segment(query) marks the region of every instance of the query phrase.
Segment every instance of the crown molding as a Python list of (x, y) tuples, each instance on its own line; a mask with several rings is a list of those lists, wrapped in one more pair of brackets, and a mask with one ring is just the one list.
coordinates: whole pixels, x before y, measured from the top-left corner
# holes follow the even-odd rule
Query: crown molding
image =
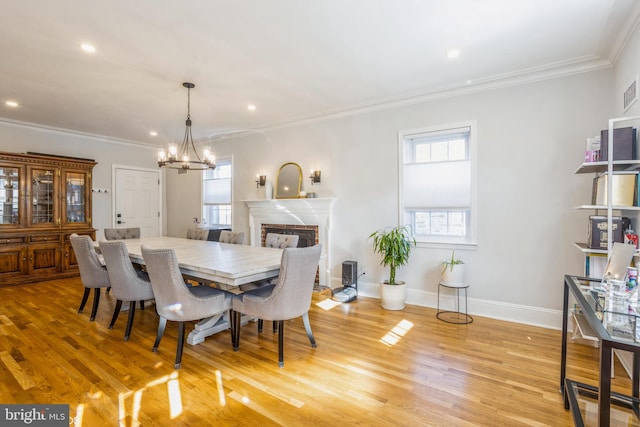
[(342, 117), (394, 108), (423, 103), (439, 99), (455, 97), (542, 81), (554, 79), (611, 68), (614, 63), (608, 59), (590, 55), (570, 61), (564, 61), (493, 76), (479, 80), (441, 87), (405, 96), (383, 99), (369, 103), (358, 104), (335, 110), (322, 112), (311, 116), (301, 117), (286, 121), (265, 126), (251, 132), (262, 132), (300, 125), (314, 123)]
[(139, 148), (158, 150), (158, 146), (151, 144), (137, 141), (122, 139), (101, 135), (83, 132), (69, 129), (61, 128), (28, 122), (14, 120), (2, 117), (0, 117), (0, 125), (11, 127), (25, 128), (46, 133), (56, 134), (77, 136), (94, 140), (98, 142), (113, 144), (117, 145), (132, 146)]

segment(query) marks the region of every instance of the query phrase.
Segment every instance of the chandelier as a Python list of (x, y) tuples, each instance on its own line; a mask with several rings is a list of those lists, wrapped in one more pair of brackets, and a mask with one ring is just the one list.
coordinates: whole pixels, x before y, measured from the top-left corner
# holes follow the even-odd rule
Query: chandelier
[(196, 86), (192, 83), (186, 82), (182, 86), (188, 89), (188, 96), (186, 127), (183, 142), (179, 147), (174, 143), (170, 143), (167, 150), (161, 149), (158, 153), (158, 166), (172, 169), (176, 169), (181, 173), (185, 173), (189, 170), (199, 170), (216, 169), (215, 157), (208, 146), (203, 148), (202, 158), (198, 153), (195, 147), (191, 131), (192, 122), (190, 118), (190, 90)]

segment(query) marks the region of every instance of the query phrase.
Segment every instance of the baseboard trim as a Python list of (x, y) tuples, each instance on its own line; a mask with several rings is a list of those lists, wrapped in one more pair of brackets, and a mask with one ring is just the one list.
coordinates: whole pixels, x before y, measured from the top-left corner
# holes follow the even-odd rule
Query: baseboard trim
[[(479, 299), (468, 296), (468, 314), (478, 316), (552, 329), (560, 330), (562, 325), (562, 311), (538, 307)], [(411, 289), (407, 289), (407, 304), (433, 308), (437, 308), (437, 293)], [(379, 283), (358, 281), (358, 294), (365, 297), (380, 298)], [(442, 291), (440, 306), (445, 309), (452, 309), (455, 305), (454, 294), (450, 292), (446, 294)], [(334, 287), (340, 286), (340, 279), (333, 278)]]

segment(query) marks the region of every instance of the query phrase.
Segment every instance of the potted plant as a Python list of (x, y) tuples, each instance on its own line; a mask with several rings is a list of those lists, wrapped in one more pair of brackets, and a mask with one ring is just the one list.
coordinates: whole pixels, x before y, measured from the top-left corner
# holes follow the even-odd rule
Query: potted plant
[(442, 271), (441, 278), (443, 282), (452, 283), (463, 283), (465, 275), (465, 263), (459, 258), (455, 258), (455, 251), (452, 251), (451, 257), (447, 259), (442, 262)]
[(381, 286), (381, 304), (383, 308), (391, 310), (403, 310), (406, 297), (406, 284), (401, 281), (396, 281), (396, 274), (397, 268), (407, 264), (412, 248), (416, 245), (415, 239), (411, 235), (409, 226), (405, 225), (392, 228), (387, 228), (373, 232), (369, 237), (373, 242), (374, 253), (378, 253), (382, 255), (381, 265), (388, 266), (390, 270), (389, 279), (384, 282)]

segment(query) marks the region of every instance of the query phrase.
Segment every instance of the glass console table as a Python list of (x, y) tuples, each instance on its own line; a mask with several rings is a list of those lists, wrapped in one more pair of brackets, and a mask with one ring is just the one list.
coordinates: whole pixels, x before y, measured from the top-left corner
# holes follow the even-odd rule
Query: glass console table
[[(599, 426), (609, 426), (611, 421), (611, 405), (619, 405), (633, 412), (636, 418), (640, 418), (640, 402), (639, 398), (640, 383), (640, 310), (635, 299), (630, 299), (625, 291), (617, 292), (601, 287), (601, 280), (569, 275), (564, 276), (562, 343), (560, 385), (564, 398), (565, 409), (571, 409), (575, 425), (580, 427), (585, 425), (580, 409), (579, 398), (597, 399)], [(569, 296), (571, 292), (577, 303), (576, 310), (580, 310), (580, 316), (587, 321), (590, 328), (600, 344), (599, 377), (598, 387), (566, 379), (567, 339), (568, 319), (570, 314), (569, 307)], [(615, 348), (633, 353), (632, 384), (631, 397), (611, 391), (612, 355)]]

